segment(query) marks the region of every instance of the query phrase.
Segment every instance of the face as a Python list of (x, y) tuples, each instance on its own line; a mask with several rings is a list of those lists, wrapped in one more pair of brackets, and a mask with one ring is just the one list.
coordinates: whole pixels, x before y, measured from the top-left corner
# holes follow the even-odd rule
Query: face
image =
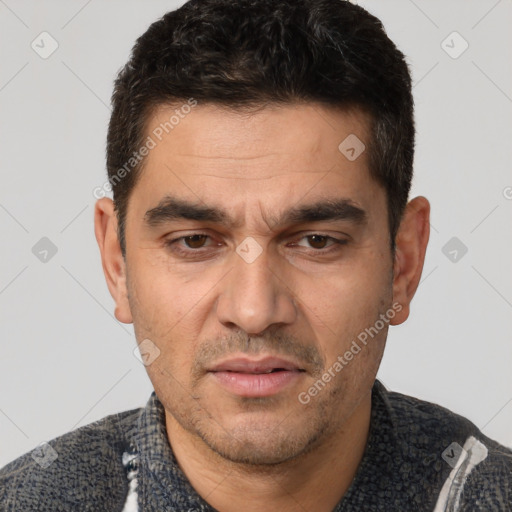
[[(385, 190), (369, 176), (367, 152), (354, 159), (350, 149), (344, 153), (337, 146), (352, 134), (368, 146), (368, 120), (360, 111), (336, 112), (316, 104), (266, 108), (252, 114), (234, 113), (212, 105), (198, 105), (149, 151), (143, 171), (131, 194), (126, 220), (126, 302), (117, 307), (118, 318), (133, 322), (138, 342), (146, 341), (152, 361), (146, 368), (157, 394), (166, 409), (168, 429), (183, 428), (219, 455), (237, 463), (270, 464), (288, 460), (307, 452), (342, 428), (371, 389), (383, 353), (388, 325), (400, 306), (393, 306), (393, 260), (390, 249)], [(176, 106), (159, 108), (149, 121), (148, 135), (171, 118)]]

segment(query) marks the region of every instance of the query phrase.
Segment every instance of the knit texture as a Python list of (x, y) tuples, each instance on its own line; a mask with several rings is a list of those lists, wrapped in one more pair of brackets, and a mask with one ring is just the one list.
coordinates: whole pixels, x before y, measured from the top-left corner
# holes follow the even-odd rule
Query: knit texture
[[(468, 420), (438, 405), (387, 390), (377, 379), (372, 390), (371, 423), (367, 445), (353, 482), (333, 512), (379, 512), (383, 511), (446, 512), (512, 512), (512, 451), (485, 436)], [(164, 408), (153, 392), (145, 407), (109, 416), (57, 438), (15, 460), (0, 470), (0, 512), (34, 511), (47, 512), (81, 511), (136, 512), (214, 512), (213, 508), (196, 493), (179, 467), (167, 439)]]

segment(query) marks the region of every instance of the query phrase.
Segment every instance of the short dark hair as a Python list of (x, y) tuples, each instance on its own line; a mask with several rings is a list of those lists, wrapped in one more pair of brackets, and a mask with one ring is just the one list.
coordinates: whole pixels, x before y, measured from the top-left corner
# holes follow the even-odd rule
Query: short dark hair
[(132, 160), (133, 168), (126, 172), (126, 164), (143, 144), (146, 124), (155, 107), (193, 100), (240, 110), (274, 104), (313, 102), (336, 108), (360, 108), (370, 115), (371, 122), (368, 149), (370, 174), (386, 190), (391, 248), (394, 253), (396, 235), (407, 201), (413, 173), (414, 135), (413, 103), (410, 74), (403, 55), (387, 36), (381, 22), (361, 7), (344, 0), (190, 0), (177, 10), (169, 12), (153, 24), (136, 41), (129, 60), (116, 78), (112, 99), (113, 108), (107, 136), (107, 170), (114, 194), (114, 203), (119, 222), (118, 233), (122, 251), (125, 256), (125, 222), (129, 198), (145, 160)]

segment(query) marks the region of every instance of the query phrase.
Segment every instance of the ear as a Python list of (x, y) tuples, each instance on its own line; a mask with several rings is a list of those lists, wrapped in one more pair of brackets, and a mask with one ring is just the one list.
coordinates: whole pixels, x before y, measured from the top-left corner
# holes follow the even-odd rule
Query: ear
[(103, 269), (108, 288), (116, 304), (115, 311), (115, 316), (120, 322), (127, 323), (132, 323), (132, 317), (129, 305), (126, 282), (126, 264), (122, 254), (117, 232), (117, 217), (112, 200), (108, 198), (103, 198), (96, 201), (94, 219), (96, 239), (100, 250)]
[(391, 322), (392, 325), (398, 325), (402, 323), (408, 318), (410, 310), (410, 303), (417, 289), (423, 268), (426, 250), (429, 238), (430, 228), (429, 220), (430, 216), (430, 204), (426, 198), (419, 196), (410, 201), (407, 205), (396, 238), (396, 249), (394, 261), (393, 294), (393, 303), (399, 303), (403, 309), (397, 313)]

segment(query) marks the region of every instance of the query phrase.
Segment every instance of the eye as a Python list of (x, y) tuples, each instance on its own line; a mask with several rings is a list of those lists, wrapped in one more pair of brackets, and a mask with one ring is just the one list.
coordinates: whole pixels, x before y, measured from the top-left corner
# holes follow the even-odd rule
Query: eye
[(332, 241), (329, 237), (322, 235), (314, 234), (316, 235), (309, 235), (305, 237), (304, 237), (310, 245), (312, 247), (316, 249), (324, 249), (329, 241), (333, 242)]
[(208, 238), (208, 236), (203, 234), (196, 234), (187, 236), (181, 238), (188, 248), (195, 249), (202, 248)]
[[(300, 241), (295, 245), (303, 247), (311, 247), (318, 250), (328, 249), (336, 244), (343, 245), (347, 243), (347, 240), (339, 239), (326, 235), (318, 234), (313, 234), (302, 237)], [(301, 241), (306, 241), (307, 246)]]
[(194, 233), (187, 235), (167, 240), (163, 243), (167, 249), (176, 255), (186, 257), (195, 257), (200, 255), (204, 255), (205, 251), (213, 248), (209, 246), (213, 246), (220, 244), (215, 244), (209, 235), (202, 233)]

